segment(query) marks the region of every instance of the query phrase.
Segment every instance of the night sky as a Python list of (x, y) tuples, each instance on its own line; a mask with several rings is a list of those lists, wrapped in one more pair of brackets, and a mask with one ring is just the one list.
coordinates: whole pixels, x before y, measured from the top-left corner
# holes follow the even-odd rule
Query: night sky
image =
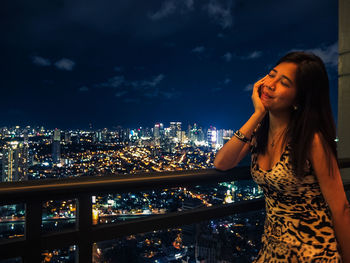
[(153, 126), (155, 122), (163, 122), (166, 127), (170, 121), (182, 121), (184, 126), (195, 121), (202, 126), (214, 125), (218, 128), (235, 129), (241, 127), (253, 111), (251, 100), (252, 84), (265, 75), (281, 56), (292, 50), (307, 50), (321, 56), (326, 64), (330, 79), (332, 105), (335, 118), (337, 113), (338, 7), (338, 0), (295, 0), (291, 1), (271, 0), (233, 0), (229, 1), (209, 0), (167, 0), (163, 1), (109, 0), (40, 0), (27, 1), (4, 0), (0, 10), (1, 99), (0, 108), (0, 126), (23, 125), (42, 125), (49, 128), (87, 128), (90, 122), (96, 128), (111, 127), (119, 125), (126, 127)]

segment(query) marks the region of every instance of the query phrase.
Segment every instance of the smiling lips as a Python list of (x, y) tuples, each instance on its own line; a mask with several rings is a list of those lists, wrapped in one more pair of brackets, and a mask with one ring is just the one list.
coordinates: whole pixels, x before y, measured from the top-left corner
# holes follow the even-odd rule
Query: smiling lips
[(268, 99), (272, 99), (273, 97), (268, 95), (267, 93), (263, 92), (261, 94), (261, 98)]

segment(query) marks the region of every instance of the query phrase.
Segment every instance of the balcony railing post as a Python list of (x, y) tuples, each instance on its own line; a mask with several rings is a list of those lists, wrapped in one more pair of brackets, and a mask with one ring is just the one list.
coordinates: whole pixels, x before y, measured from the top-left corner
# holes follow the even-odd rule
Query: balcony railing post
[(92, 220), (92, 203), (90, 194), (82, 194), (78, 196), (77, 209), (77, 226), (79, 233), (78, 254), (78, 263), (88, 263), (92, 262), (92, 244), (91, 240)]
[(42, 213), (42, 205), (41, 201), (37, 200), (26, 201), (25, 216), (25, 231), (26, 247), (24, 257), (24, 262), (27, 263), (37, 262), (41, 262), (41, 235)]

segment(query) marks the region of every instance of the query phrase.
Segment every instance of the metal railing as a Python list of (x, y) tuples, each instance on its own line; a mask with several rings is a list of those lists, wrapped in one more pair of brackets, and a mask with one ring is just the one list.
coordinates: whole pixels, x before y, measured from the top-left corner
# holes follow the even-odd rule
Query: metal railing
[[(42, 251), (77, 245), (78, 249), (78, 261), (86, 263), (92, 261), (92, 247), (93, 243), (117, 238), (133, 234), (141, 233), (168, 228), (173, 228), (206, 220), (228, 216), (237, 213), (256, 210), (264, 208), (264, 200), (260, 199), (244, 201), (228, 204), (169, 213), (162, 215), (156, 215), (120, 223), (101, 225), (92, 225), (92, 196), (107, 193), (117, 193), (174, 187), (180, 186), (184, 187), (229, 181), (247, 180), (251, 179), (249, 167), (237, 167), (224, 173), (214, 169), (182, 171), (155, 173), (147, 173), (118, 176), (86, 177), (63, 179), (51, 179), (39, 181), (32, 181), (5, 183), (0, 184), (0, 205), (25, 203), (25, 232), (24, 237), (17, 238), (0, 242), (0, 258), (22, 257), (24, 262), (40, 262)], [(77, 199), (77, 207), (76, 225), (74, 229), (44, 234), (41, 229), (42, 219), (42, 203), (48, 200), (62, 200)], [(350, 158), (339, 161), (341, 169), (350, 167)], [(350, 191), (350, 182), (344, 182), (345, 189)]]

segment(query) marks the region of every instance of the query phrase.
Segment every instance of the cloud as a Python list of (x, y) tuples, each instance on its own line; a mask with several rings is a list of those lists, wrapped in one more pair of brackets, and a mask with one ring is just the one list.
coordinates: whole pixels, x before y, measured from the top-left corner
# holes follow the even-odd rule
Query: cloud
[(185, 13), (194, 9), (194, 0), (168, 0), (164, 2), (163, 1), (162, 5), (159, 10), (155, 12), (148, 15), (149, 18), (154, 21), (162, 19), (167, 17), (179, 11), (182, 13)]
[(119, 72), (120, 72), (124, 69), (121, 67), (114, 67), (114, 71)]
[(123, 75), (118, 75), (120, 76), (115, 76), (111, 78), (108, 79), (107, 82), (105, 82), (98, 84), (94, 85), (97, 87), (108, 87), (117, 88), (124, 84), (125, 83), (125, 79)]
[(232, 59), (232, 54), (229, 52), (226, 53), (222, 56), (226, 62), (230, 62)]
[(205, 47), (202, 46), (198, 46), (194, 48), (193, 47), (192, 52), (197, 53), (203, 53), (205, 51)]
[(33, 64), (40, 66), (51, 66), (51, 64), (50, 60), (39, 56), (33, 56), (31, 57), (32, 59)]
[(116, 97), (120, 97), (126, 94), (128, 92), (126, 91), (118, 91), (120, 92), (116, 92), (115, 95)]
[[(102, 83), (94, 85), (94, 87), (107, 87), (117, 89), (114, 95), (118, 98), (122, 97), (128, 93), (131, 94), (136, 94), (142, 98), (156, 98), (156, 97), (160, 98), (171, 99), (176, 98), (180, 96), (180, 92), (173, 90), (166, 90), (164, 91), (159, 89), (159, 85), (165, 78), (165, 74), (158, 74), (149, 79), (139, 80), (126, 80), (124, 76), (120, 75), (115, 76)], [(131, 101), (126, 102), (132, 102)]]
[(167, 1), (163, 2), (161, 7), (158, 11), (154, 13), (149, 15), (150, 19), (154, 20), (158, 20), (168, 16), (171, 14), (175, 13), (176, 9), (176, 7), (175, 2), (171, 1)]
[(61, 59), (54, 64), (56, 68), (61, 70), (72, 71), (75, 65), (75, 62), (71, 60), (66, 58), (63, 58)]
[(258, 58), (262, 56), (262, 52), (260, 51), (255, 51), (253, 52), (246, 57), (244, 58), (247, 59), (254, 59)]
[(218, 33), (217, 36), (219, 38), (225, 38), (225, 35), (221, 33)]
[(184, 0), (184, 2), (185, 6), (189, 9), (193, 9), (194, 4), (194, 0)]
[(144, 96), (148, 98), (152, 98), (160, 96), (159, 95), (159, 88), (153, 88), (155, 89), (150, 89), (142, 94), (144, 95)]
[(140, 101), (140, 99), (138, 98), (126, 98), (122, 100), (126, 103), (139, 103)]
[[(336, 67), (338, 66), (338, 42), (336, 42), (333, 44), (328, 46), (324, 46), (316, 48), (303, 50), (303, 51), (308, 52), (314, 53), (316, 55), (320, 57), (327, 66)], [(300, 51), (300, 49), (293, 49), (287, 52), (287, 53), (295, 51)]]
[(246, 87), (242, 90), (247, 91), (252, 91), (254, 86), (254, 83), (250, 84), (246, 85)]
[(220, 87), (215, 87), (217, 88), (212, 88), (212, 92), (218, 92), (222, 90), (222, 88)]
[[(222, 81), (217, 82), (221, 85), (227, 85), (231, 83), (233, 81), (229, 78), (227, 77)], [(223, 88), (221, 87), (219, 88), (214, 88), (211, 90), (218, 90)]]
[(140, 82), (136, 82), (136, 86), (135, 86), (135, 82), (134, 85), (135, 87), (146, 86), (153, 87), (157, 86), (164, 78), (165, 76), (162, 74), (160, 74), (156, 76), (150, 81), (145, 80)]
[(217, 23), (221, 25), (222, 28), (228, 28), (232, 26), (233, 22), (233, 17), (231, 13), (232, 3), (232, 1), (228, 1), (226, 8), (222, 5), (216, 0), (211, 0), (209, 4), (205, 6), (205, 10), (207, 10), (209, 16), (214, 19)]
[(169, 99), (175, 99), (181, 96), (181, 94), (178, 90), (177, 92), (173, 87), (170, 91), (161, 91), (160, 93), (164, 98)]
[(89, 88), (85, 86), (83, 86), (79, 88), (80, 93), (81, 92), (85, 92), (89, 91)]
[(223, 84), (227, 85), (228, 84), (232, 81), (231, 80), (230, 78), (226, 78), (223, 82)]

